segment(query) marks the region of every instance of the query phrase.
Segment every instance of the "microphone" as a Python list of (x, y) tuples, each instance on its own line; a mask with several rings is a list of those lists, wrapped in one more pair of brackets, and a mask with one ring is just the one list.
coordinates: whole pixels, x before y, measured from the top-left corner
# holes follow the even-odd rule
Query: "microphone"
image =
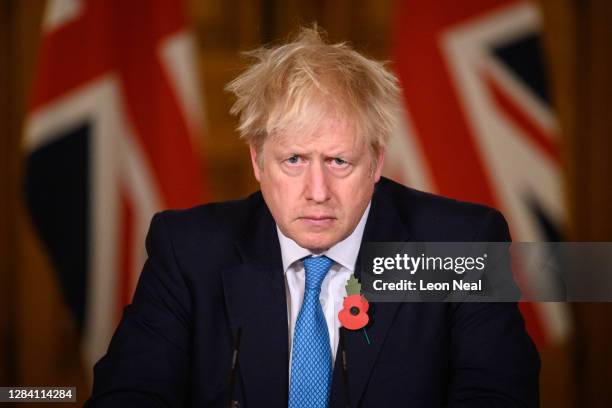
[(345, 397), (346, 408), (350, 408), (350, 396), (348, 384), (349, 384), (348, 379), (348, 373), (347, 354), (346, 352), (344, 336), (345, 329), (342, 327), (339, 328), (340, 340), (341, 358), (342, 368), (343, 386)]
[(241, 404), (237, 401), (232, 399), (235, 386), (236, 378), (236, 373), (238, 365), (239, 357), (240, 344), (241, 332), (241, 327), (238, 327), (235, 336), (233, 333), (233, 348), (231, 365), (229, 377), (229, 397), (228, 408), (239, 408)]

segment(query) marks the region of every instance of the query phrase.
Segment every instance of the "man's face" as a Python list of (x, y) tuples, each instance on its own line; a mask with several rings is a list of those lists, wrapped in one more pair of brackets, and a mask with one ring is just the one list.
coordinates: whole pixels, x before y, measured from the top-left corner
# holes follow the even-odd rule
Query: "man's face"
[(349, 236), (357, 225), (371, 198), (375, 184), (381, 176), (384, 153), (382, 149), (376, 161), (363, 140), (357, 136), (345, 122), (331, 116), (322, 121), (321, 126), (309, 137), (284, 132), (266, 140), (259, 154), (252, 145), (250, 150), (255, 176), (260, 184), (264, 199), (281, 231), (299, 245), (316, 253), (327, 249)]

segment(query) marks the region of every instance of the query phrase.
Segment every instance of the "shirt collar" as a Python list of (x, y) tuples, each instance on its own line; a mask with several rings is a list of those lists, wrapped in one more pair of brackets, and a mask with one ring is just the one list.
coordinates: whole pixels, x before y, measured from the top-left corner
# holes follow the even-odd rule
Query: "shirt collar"
[[(369, 203), (356, 227), (348, 237), (336, 244), (326, 251), (318, 255), (324, 255), (351, 271), (352, 274), (355, 270), (355, 266), (371, 204)], [(311, 251), (300, 246), (293, 240), (285, 236), (281, 231), (277, 224), (276, 228), (280, 244), (283, 267), (285, 274), (293, 263), (305, 257), (313, 255)]]

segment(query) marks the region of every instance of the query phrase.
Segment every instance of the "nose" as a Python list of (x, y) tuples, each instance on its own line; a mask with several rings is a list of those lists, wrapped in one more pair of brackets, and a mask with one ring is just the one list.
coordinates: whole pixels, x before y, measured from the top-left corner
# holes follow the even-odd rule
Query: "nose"
[(317, 161), (313, 161), (309, 167), (306, 176), (306, 198), (317, 203), (322, 203), (326, 201), (330, 198), (329, 182), (327, 173), (323, 163), (318, 163)]

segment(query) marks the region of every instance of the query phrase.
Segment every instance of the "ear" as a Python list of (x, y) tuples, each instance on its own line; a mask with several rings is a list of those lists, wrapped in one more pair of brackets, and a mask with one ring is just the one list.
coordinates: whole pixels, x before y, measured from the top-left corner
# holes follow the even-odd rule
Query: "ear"
[(375, 170), (373, 174), (375, 183), (377, 183), (382, 175), (384, 164), (385, 151), (384, 148), (381, 148), (378, 154), (376, 166)]
[(257, 181), (260, 182), (260, 176), (261, 168), (260, 168), (257, 160), (258, 158), (258, 154), (257, 150), (253, 144), (249, 144), (249, 148), (251, 159), (254, 175)]

